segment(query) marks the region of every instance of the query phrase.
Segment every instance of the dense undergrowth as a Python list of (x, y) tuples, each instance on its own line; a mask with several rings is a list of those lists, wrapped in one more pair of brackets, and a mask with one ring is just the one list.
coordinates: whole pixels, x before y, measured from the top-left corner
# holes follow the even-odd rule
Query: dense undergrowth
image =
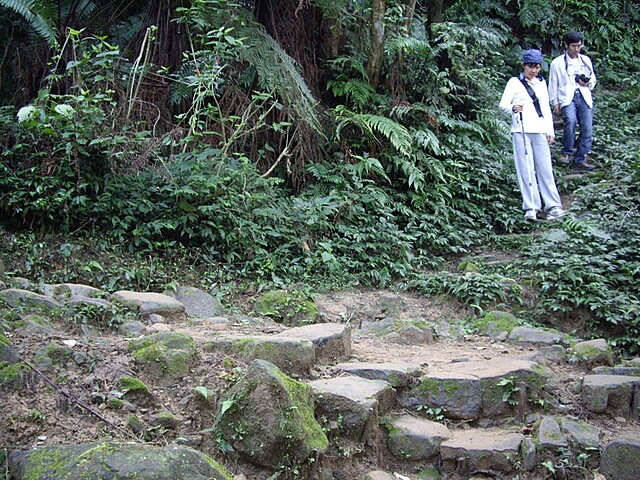
[[(490, 308), (509, 308), (528, 321), (576, 328), (581, 336), (605, 336), (626, 354), (640, 353), (640, 277), (638, 183), (640, 179), (637, 80), (607, 69), (602, 73), (612, 84), (597, 91), (594, 158), (602, 167), (597, 174), (575, 177), (558, 173), (558, 185), (571, 201), (572, 217), (555, 224), (529, 225), (522, 219), (506, 121), (497, 111), (497, 99), (521, 47), (512, 43), (506, 23), (498, 19), (485, 23), (441, 22), (429, 33), (421, 23), (389, 40), (390, 68), (405, 58), (402, 102), (393, 91), (370, 86), (357, 42), (329, 63), (328, 104), (316, 109), (292, 62), (279, 61), (276, 72), (256, 66), (256, 48), (286, 61), (287, 56), (244, 16), (236, 30), (218, 25), (221, 20), (196, 2), (179, 20), (199, 33), (179, 73), (154, 72), (173, 85), (172, 99), (188, 103), (162, 131), (139, 111), (146, 102), (134, 102), (144, 72), (103, 38), (71, 30), (67, 38), (74, 60), (61, 70), (58, 57), (37, 98), (24, 108), (4, 107), (0, 111), (0, 215), (1, 255), (6, 273), (48, 283), (65, 282), (86, 283), (111, 291), (119, 289), (160, 290), (171, 284), (190, 284), (231, 295), (253, 288), (282, 287), (301, 284), (312, 291), (352, 287), (405, 288), (431, 295), (446, 295), (473, 306), (478, 313)], [(243, 107), (240, 116), (224, 108), (228, 94)], [(486, 254), (508, 252), (511, 262), (488, 262)], [(403, 25), (404, 18), (389, 17), (389, 25)]]

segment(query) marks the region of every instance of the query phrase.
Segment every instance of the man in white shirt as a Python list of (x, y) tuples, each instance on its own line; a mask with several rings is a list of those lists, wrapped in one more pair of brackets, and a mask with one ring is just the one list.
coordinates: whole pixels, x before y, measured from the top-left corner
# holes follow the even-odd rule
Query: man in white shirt
[[(576, 31), (571, 31), (565, 36), (564, 41), (566, 52), (553, 60), (550, 67), (549, 82), (549, 96), (551, 104), (556, 114), (562, 116), (564, 122), (562, 155), (559, 163), (566, 165), (572, 165), (574, 170), (586, 172), (593, 171), (596, 167), (588, 163), (586, 159), (591, 150), (593, 127), (593, 102), (592, 91), (596, 83), (596, 76), (590, 58), (579, 53), (584, 43), (582, 34)], [(576, 140), (576, 129), (579, 125), (580, 132)]]

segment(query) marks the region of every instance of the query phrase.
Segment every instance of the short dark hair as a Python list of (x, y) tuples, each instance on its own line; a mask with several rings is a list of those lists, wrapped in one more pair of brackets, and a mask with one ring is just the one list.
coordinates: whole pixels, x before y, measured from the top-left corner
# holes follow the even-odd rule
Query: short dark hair
[(582, 34), (580, 32), (573, 30), (575, 31), (571, 31), (565, 35), (564, 40), (565, 45), (569, 45), (575, 43), (582, 43), (584, 38)]

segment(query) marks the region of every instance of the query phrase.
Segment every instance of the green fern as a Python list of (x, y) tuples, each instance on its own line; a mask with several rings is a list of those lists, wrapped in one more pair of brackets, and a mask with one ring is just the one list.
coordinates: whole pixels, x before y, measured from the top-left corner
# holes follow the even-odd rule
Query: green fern
[(287, 107), (291, 109), (298, 119), (307, 123), (318, 133), (322, 134), (323, 131), (317, 109), (318, 102), (300, 73), (299, 66), (267, 32), (262, 25), (257, 22), (249, 11), (239, 6), (235, 7), (230, 6), (226, 9), (217, 8), (206, 11), (206, 20), (212, 28), (225, 28), (232, 29), (235, 37), (242, 39), (242, 46), (237, 52), (239, 58), (249, 64), (257, 74), (259, 86), (265, 91), (275, 91)]
[(378, 115), (368, 114), (360, 114), (350, 111), (345, 106), (338, 106), (335, 110), (336, 118), (338, 125), (336, 129), (336, 135), (339, 139), (341, 132), (345, 125), (354, 125), (360, 128), (370, 139), (380, 143), (377, 133), (386, 138), (397, 151), (402, 154), (408, 156), (412, 155), (412, 137), (407, 128), (390, 118)]
[(0, 0), (0, 8), (6, 8), (18, 14), (38, 35), (46, 40), (50, 46), (55, 47), (58, 33), (55, 27), (55, 20), (57, 17), (57, 10), (56, 6), (57, 2), (47, 1), (25, 0)]

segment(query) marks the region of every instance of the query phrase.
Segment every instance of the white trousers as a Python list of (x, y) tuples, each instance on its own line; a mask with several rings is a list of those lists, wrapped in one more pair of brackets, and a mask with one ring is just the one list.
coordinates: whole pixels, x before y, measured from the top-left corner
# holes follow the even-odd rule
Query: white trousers
[[(560, 197), (555, 182), (552, 166), (550, 149), (546, 134), (540, 133), (525, 133), (523, 143), (523, 133), (515, 132), (512, 136), (515, 164), (519, 186), (523, 201), (522, 205), (524, 210), (534, 209), (547, 211), (553, 208), (562, 206)], [(526, 141), (526, 156), (524, 143)]]

